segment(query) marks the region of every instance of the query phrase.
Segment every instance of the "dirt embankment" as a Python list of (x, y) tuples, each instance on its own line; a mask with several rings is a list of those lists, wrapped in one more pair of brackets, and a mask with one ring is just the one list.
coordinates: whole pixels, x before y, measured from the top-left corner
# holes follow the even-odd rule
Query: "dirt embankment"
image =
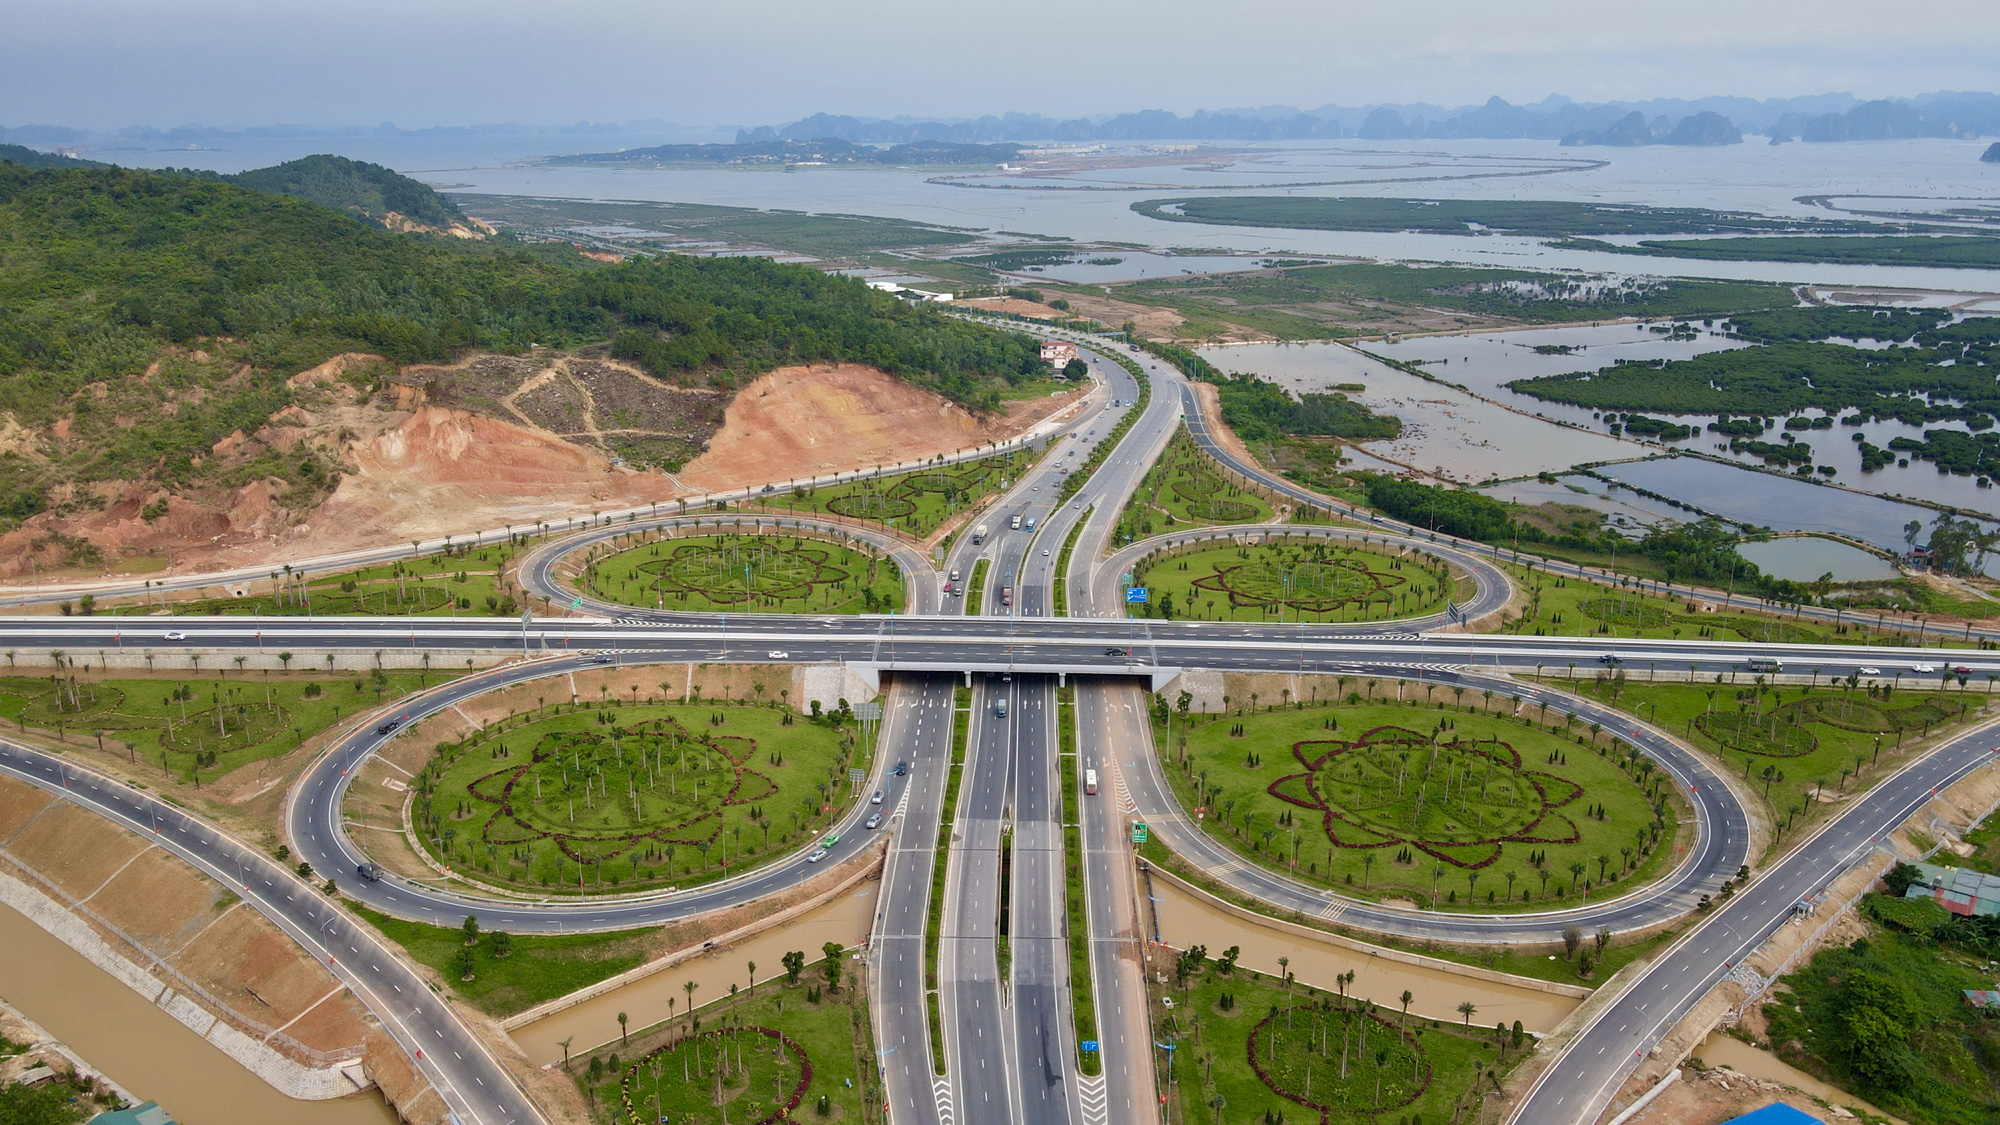
[[(169, 573), (261, 565), (466, 531), (648, 504), (703, 492), (915, 460), (1010, 438), (1068, 404), (1070, 395), (1015, 402), (990, 416), (978, 416), (876, 369), (849, 364), (786, 368), (768, 373), (736, 393), (677, 387), (604, 358), (540, 353), (526, 357), (478, 356), (451, 366), (390, 371), (378, 356), (341, 356), (290, 380), (298, 399), (253, 432), (233, 432), (202, 458), (244, 467), (273, 451), (294, 464), (314, 462), (324, 481), (318, 488), (274, 477), (198, 494), (171, 491), (152, 480), (95, 485), (96, 502), (38, 516), (0, 539), (0, 580), (78, 581), (104, 576), (126, 558), (163, 559)], [(93, 545), (105, 561), (89, 568), (62, 565), (80, 541)]]

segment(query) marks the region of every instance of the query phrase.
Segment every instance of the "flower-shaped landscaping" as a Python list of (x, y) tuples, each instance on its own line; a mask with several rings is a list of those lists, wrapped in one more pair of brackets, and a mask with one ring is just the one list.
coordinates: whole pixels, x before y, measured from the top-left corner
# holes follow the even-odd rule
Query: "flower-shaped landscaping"
[(580, 863), (608, 861), (646, 843), (706, 847), (722, 830), (722, 808), (765, 800), (778, 788), (768, 776), (748, 765), (758, 750), (756, 739), (736, 736), (694, 736), (672, 719), (655, 719), (626, 729), (547, 732), (533, 746), (529, 761), (479, 776), (465, 790), (487, 812), (478, 833), (485, 844), (508, 847), (549, 839), (569, 858)]
[(1220, 569), (1191, 583), (1193, 589), (1223, 594), (1234, 608), (1286, 606), (1306, 613), (1329, 613), (1347, 607), (1389, 601), (1397, 588), (1406, 584), (1405, 577), (1372, 568), (1366, 559), (1342, 558), (1281, 560), (1268, 558)]
[(818, 588), (849, 581), (850, 571), (831, 562), (832, 551), (821, 546), (787, 545), (770, 539), (752, 538), (718, 545), (680, 545), (661, 558), (640, 563), (638, 570), (656, 575), (653, 588), (668, 595), (698, 593), (714, 603), (748, 603), (758, 600), (808, 599)]
[(1292, 754), (1303, 770), (1272, 781), (1266, 792), (1280, 800), (1318, 812), (1327, 837), (1336, 846), (1355, 850), (1410, 846), (1460, 868), (1482, 868), (1499, 858), (1504, 843), (1571, 844), (1581, 838), (1575, 822), (1555, 811), (1577, 799), (1583, 791), (1577, 784), (1549, 773), (1527, 770), (1513, 746), (1501, 740), (1438, 739), (1396, 726), (1371, 729), (1355, 741), (1303, 740), (1292, 745)]

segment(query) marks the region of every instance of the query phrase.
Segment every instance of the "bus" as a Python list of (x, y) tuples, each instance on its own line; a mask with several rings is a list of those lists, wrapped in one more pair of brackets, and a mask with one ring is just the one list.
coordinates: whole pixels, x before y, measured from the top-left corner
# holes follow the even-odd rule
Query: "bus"
[(1010, 530), (1020, 530), (1022, 526), (1023, 515), (1016, 513), (1011, 517)]
[(1097, 772), (1093, 769), (1087, 769), (1085, 772), (1085, 791), (1086, 795), (1096, 795), (1098, 788), (1098, 781)]
[(1751, 657), (1746, 662), (1747, 669), (1753, 672), (1770, 673), (1776, 673), (1782, 670), (1782, 662), (1778, 659), (1766, 657)]

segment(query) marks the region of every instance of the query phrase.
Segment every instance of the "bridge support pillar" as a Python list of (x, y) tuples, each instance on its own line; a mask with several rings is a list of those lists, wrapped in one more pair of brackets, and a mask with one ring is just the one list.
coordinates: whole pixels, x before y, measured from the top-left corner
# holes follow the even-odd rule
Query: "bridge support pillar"
[(965, 686), (969, 689), (972, 685), (972, 672), (968, 670), (964, 672), (965, 680)]
[(1066, 686), (1066, 672), (1057, 672), (1059, 688), (1065, 686)]

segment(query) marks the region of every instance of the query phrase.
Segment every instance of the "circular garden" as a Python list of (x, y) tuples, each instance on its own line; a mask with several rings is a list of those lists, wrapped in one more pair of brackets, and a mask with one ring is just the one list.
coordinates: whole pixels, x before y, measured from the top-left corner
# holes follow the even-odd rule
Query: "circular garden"
[(520, 888), (603, 890), (697, 884), (775, 857), (832, 822), (839, 806), (850, 798), (845, 770), (860, 765), (852, 736), (826, 719), (818, 723), (773, 706), (707, 704), (614, 706), (608, 701), (590, 705), (562, 704), (492, 725), (460, 743), (443, 743), (415, 779), (411, 823), (417, 842), (435, 861), (479, 881)]
[(1448, 565), (1428, 555), (1391, 555), (1366, 545), (1301, 537), (1267, 539), (1257, 543), (1201, 543), (1160, 552), (1135, 567), (1134, 584), (1149, 587), (1148, 615), (1223, 620), (1306, 620), (1332, 622), (1384, 620), (1442, 611), (1453, 585)]
[(1249, 1033), (1247, 1049), (1251, 1068), (1270, 1089), (1291, 1101), (1338, 1120), (1375, 1115), (1409, 1105), (1424, 1094), (1433, 1080), (1431, 1062), (1418, 1042), (1392, 1022), (1360, 1005), (1323, 997), (1317, 1002), (1272, 1012)]
[(1675, 797), (1667, 776), (1648, 758), (1557, 709), (1541, 710), (1504, 694), (1416, 681), (1328, 676), (1226, 699), (1224, 713), (1156, 713), (1177, 794), (1207, 833), (1243, 858), (1315, 885), (1442, 908), (1528, 909), (1637, 884), (1659, 872), (1673, 851)]
[(870, 552), (819, 539), (773, 534), (695, 536), (657, 539), (588, 562), (584, 574), (585, 587), (595, 596), (625, 605), (719, 612), (866, 613), (901, 610), (905, 600), (902, 578), (894, 562)]

